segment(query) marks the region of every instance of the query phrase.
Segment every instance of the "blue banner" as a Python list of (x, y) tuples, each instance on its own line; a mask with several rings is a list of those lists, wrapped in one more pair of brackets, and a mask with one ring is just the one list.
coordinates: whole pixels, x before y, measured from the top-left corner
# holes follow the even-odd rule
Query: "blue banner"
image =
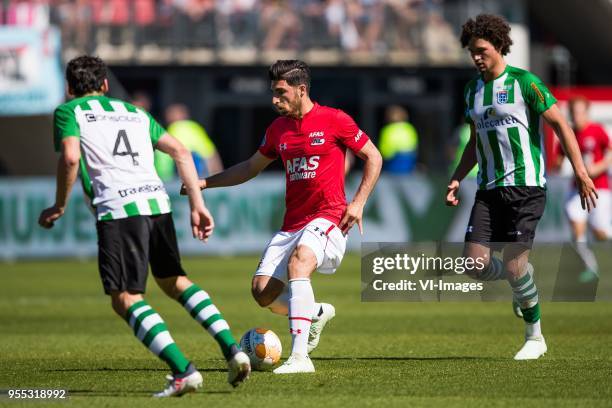
[(52, 112), (56, 106), (63, 101), (64, 93), (63, 80), (60, 63), (60, 33), (55, 27), (44, 30), (24, 27), (14, 27), (0, 26), (0, 116), (48, 114)]

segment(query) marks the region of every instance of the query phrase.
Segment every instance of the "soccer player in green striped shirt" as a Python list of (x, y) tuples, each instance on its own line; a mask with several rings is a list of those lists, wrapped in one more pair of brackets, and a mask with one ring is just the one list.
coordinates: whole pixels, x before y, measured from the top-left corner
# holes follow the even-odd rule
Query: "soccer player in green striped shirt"
[[(575, 136), (557, 107), (555, 99), (539, 78), (527, 71), (508, 65), (504, 59), (512, 43), (509, 24), (501, 17), (483, 14), (467, 21), (462, 27), (461, 40), (463, 48), (467, 47), (479, 75), (468, 83), (465, 89), (466, 119), (471, 128), (471, 136), (460, 161), (450, 181), (446, 198), (447, 205), (457, 206), (460, 182), (478, 162), (479, 169), (477, 181), (479, 185), (466, 234), (464, 256), (488, 260), (484, 268), (469, 271), (470, 276), (485, 281), (508, 279), (513, 292), (515, 314), (526, 321), (525, 343), (515, 356), (515, 360), (537, 359), (548, 350), (541, 330), (538, 292), (533, 279), (533, 267), (527, 262), (537, 224), (544, 210), (546, 184), (544, 171), (542, 118), (554, 129), (572, 165), (583, 208), (589, 210), (595, 206), (597, 194), (584, 166)], [(491, 256), (491, 249), (503, 249), (503, 260)]]
[(169, 198), (153, 166), (154, 147), (166, 153), (175, 160), (179, 174), (186, 187), (191, 211), (191, 225), (194, 238), (206, 241), (213, 231), (214, 223), (200, 192), (197, 173), (190, 153), (178, 140), (171, 136), (145, 111), (123, 101), (106, 97), (108, 86), (105, 63), (97, 57), (82, 56), (69, 61), (66, 71), (68, 92), (76, 98), (59, 106), (54, 113), (55, 147), (60, 153), (57, 170), (56, 204), (42, 211), (38, 223), (45, 228), (51, 228), (64, 213), (71, 190), (80, 168), (84, 190), (91, 200), (97, 220), (99, 270), (105, 293), (110, 295), (114, 311), (126, 320), (136, 337), (152, 352), (167, 363), (172, 372), (166, 388), (155, 397), (179, 396), (202, 386), (202, 376), (176, 345), (161, 317), (144, 299), (149, 263), (156, 282), (167, 295), (179, 301), (196, 321), (201, 324), (218, 343), (228, 363), (228, 382), (235, 386), (248, 377), (250, 370), (249, 357), (239, 349), (227, 323), (206, 292), (188, 279), (181, 265)]

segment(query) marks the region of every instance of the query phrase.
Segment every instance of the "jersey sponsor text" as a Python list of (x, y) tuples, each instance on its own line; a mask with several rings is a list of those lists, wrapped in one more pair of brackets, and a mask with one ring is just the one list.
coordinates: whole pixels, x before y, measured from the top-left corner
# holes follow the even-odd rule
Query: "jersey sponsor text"
[(319, 156), (312, 156), (308, 157), (297, 157), (286, 161), (286, 166), (287, 172), (289, 176), (289, 180), (292, 181), (307, 179), (312, 179), (316, 177), (316, 170), (319, 166)]

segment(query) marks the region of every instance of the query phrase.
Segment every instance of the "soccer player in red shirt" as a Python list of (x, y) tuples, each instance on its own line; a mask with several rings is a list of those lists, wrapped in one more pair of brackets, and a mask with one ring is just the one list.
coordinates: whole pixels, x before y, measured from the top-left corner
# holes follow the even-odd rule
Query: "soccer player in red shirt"
[[(364, 206), (378, 178), (382, 164), (380, 153), (364, 132), (360, 130), (351, 117), (341, 110), (319, 105), (309, 98), (310, 69), (304, 62), (296, 60), (279, 60), (269, 68), (273, 105), (280, 115), (268, 128), (257, 152), (250, 158), (218, 174), (199, 181), (201, 189), (241, 184), (254, 177), (278, 157), (282, 160), (286, 173), (286, 211), (282, 228), (268, 243), (252, 281), (252, 294), (259, 305), (279, 314), (288, 315), (292, 342), (292, 351), (288, 360), (273, 372), (280, 374), (314, 372), (314, 367), (308, 355), (318, 344), (322, 329), (335, 314), (334, 306), (316, 302), (309, 277), (317, 269), (322, 273), (334, 273), (344, 254), (348, 231), (356, 224), (362, 233), (362, 217)], [(344, 189), (344, 160), (347, 147), (365, 162), (361, 183), (352, 201), (347, 204)]]
[(566, 203), (565, 210), (570, 223), (577, 250), (584, 262), (587, 268), (580, 277), (580, 280), (585, 282), (598, 278), (598, 265), (594, 255), (587, 245), (587, 224), (596, 240), (602, 241), (612, 238), (612, 198), (608, 173), (612, 166), (612, 140), (601, 125), (591, 121), (589, 114), (590, 101), (582, 96), (576, 96), (569, 100), (569, 111), (578, 143), (588, 174), (592, 178), (599, 195), (599, 204), (589, 213), (581, 211), (580, 197), (574, 185)]

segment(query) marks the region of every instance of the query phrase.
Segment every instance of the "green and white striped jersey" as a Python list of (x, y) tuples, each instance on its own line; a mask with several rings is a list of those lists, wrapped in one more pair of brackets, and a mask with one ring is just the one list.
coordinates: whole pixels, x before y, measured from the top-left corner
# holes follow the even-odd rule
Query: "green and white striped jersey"
[(466, 120), (473, 125), (476, 131), (479, 189), (491, 189), (501, 186), (545, 186), (544, 148), (541, 115), (557, 101), (539, 78), (527, 71), (507, 65), (503, 73), (493, 81), (485, 82), (481, 76), (474, 79), (467, 84), (464, 93), (466, 105)]
[(155, 171), (153, 159), (153, 148), (165, 131), (148, 113), (125, 102), (100, 95), (77, 98), (61, 105), (54, 111), (54, 142), (56, 151), (60, 151), (62, 139), (69, 137), (76, 137), (80, 138), (81, 158), (80, 168), (84, 191), (91, 198), (98, 220), (120, 219), (132, 216), (164, 214), (171, 212), (169, 199), (163, 184)]

